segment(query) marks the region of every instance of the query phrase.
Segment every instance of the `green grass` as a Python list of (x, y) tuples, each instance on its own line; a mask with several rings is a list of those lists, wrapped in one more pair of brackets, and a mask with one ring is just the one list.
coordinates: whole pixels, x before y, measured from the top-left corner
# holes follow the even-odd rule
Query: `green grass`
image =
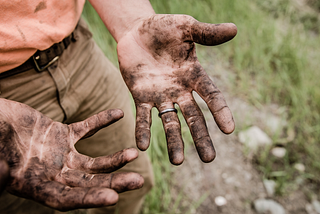
[(82, 16), (87, 22), (89, 25), (90, 30), (93, 32), (93, 37), (94, 39), (105, 54), (114, 65), (118, 66), (116, 47), (116, 43), (98, 15), (94, 9), (90, 4), (87, 0), (83, 11)]
[[(284, 160), (270, 160), (268, 151), (263, 151), (257, 159), (257, 167), (265, 177), (272, 178), (278, 182), (278, 194), (284, 194), (298, 176), (317, 184), (319, 189), (320, 179), (320, 92), (319, 82), (320, 72), (319, 65), (320, 55), (319, 16), (320, 6), (319, 1), (313, 0), (307, 0), (315, 11), (304, 9), (294, 4), (295, 1), (287, 0), (243, 0), (239, 1), (229, 0), (172, 0), (168, 1), (150, 0), (157, 13), (165, 13), (188, 14), (203, 22), (219, 23), (224, 22), (234, 22), (238, 28), (238, 34), (234, 40), (224, 45), (210, 49), (199, 47), (198, 49), (200, 60), (206, 60), (208, 51), (215, 53), (217, 60), (228, 62), (229, 68), (235, 74), (236, 78), (230, 80), (232, 93), (245, 99), (255, 105), (261, 105), (275, 103), (288, 109), (288, 129), (295, 131), (295, 138), (285, 145), (288, 152)], [(148, 151), (152, 158), (156, 179), (156, 186), (148, 196), (142, 213), (169, 213), (172, 207), (177, 208), (178, 201), (173, 200), (170, 193), (171, 181), (170, 177), (172, 168), (168, 160), (165, 141), (160, 121), (155, 120), (152, 129), (152, 138), (151, 147)], [(90, 24), (95, 39), (108, 57), (117, 65), (116, 44), (92, 8), (87, 3), (83, 15)], [(295, 162), (300, 162), (306, 165), (306, 173), (297, 173), (292, 167)]]

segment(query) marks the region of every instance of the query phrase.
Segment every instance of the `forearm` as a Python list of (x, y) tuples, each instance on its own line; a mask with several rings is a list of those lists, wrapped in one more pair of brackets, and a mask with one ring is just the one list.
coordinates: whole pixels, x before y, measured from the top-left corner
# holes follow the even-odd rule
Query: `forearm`
[(112, 35), (117, 42), (131, 29), (138, 20), (151, 16), (155, 13), (149, 1), (147, 0), (89, 0)]

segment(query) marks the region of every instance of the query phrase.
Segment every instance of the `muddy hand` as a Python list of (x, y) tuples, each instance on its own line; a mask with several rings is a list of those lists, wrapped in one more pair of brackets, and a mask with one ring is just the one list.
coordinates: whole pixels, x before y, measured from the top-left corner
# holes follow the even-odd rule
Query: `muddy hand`
[[(227, 134), (233, 132), (235, 126), (232, 115), (222, 94), (205, 72), (197, 59), (195, 48), (195, 43), (212, 46), (221, 44), (230, 40), (236, 35), (237, 29), (235, 25), (230, 23), (216, 25), (199, 22), (190, 16), (182, 15), (155, 15), (135, 25), (118, 43), (118, 53), (120, 68), (123, 78), (132, 94), (135, 102), (137, 114), (136, 119), (136, 138), (138, 149), (147, 150), (150, 140), (151, 110), (154, 106), (161, 112), (166, 109), (173, 108), (174, 104), (178, 104), (188, 125), (201, 160), (205, 162), (211, 162), (215, 157), (215, 151), (207, 129), (204, 117), (192, 95), (192, 91), (196, 91), (206, 102), (215, 120), (221, 131)], [(178, 165), (184, 161), (184, 146), (180, 129), (180, 123), (177, 114), (171, 111), (162, 115), (161, 117), (166, 135), (169, 155), (171, 163)]]
[(80, 154), (75, 150), (74, 145), (78, 140), (92, 135), (100, 129), (107, 126), (123, 117), (123, 112), (120, 110), (110, 110), (104, 111), (81, 122), (75, 123), (68, 125), (53, 121), (39, 112), (23, 104), (3, 99), (0, 99), (0, 157), (8, 162), (10, 173), (6, 190), (15, 195), (31, 199), (53, 208), (64, 211), (79, 208), (84, 208), (105, 206), (114, 204), (118, 201), (118, 196), (117, 192), (121, 192), (140, 188), (143, 184), (143, 179), (139, 174), (133, 173), (127, 173), (109, 174), (120, 168), (137, 157), (139, 152), (135, 149), (127, 149), (106, 157), (91, 158), (87, 156)]

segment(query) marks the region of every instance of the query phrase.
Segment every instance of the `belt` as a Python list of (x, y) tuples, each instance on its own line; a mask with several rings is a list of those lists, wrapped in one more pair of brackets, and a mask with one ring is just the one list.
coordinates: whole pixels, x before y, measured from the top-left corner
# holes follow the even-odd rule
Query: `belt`
[(71, 42), (75, 41), (73, 34), (73, 33), (71, 35), (67, 37), (62, 41), (58, 43), (56, 43), (49, 48), (45, 50), (41, 51), (39, 50), (31, 57), (25, 62), (21, 65), (17, 67), (7, 71), (0, 73), (0, 79), (2, 79), (21, 73), (34, 68), (39, 73), (43, 71), (59, 59), (65, 49), (69, 46)]

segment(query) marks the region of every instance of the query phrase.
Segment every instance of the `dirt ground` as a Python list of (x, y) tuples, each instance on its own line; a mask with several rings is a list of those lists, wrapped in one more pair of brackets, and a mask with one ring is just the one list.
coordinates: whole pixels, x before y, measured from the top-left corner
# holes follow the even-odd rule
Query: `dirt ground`
[[(257, 199), (261, 198), (272, 199), (280, 203), (285, 208), (286, 213), (297, 214), (307, 214), (305, 207), (308, 202), (306, 197), (302, 191), (298, 190), (281, 197), (278, 196), (268, 197), (267, 193), (263, 184), (263, 177), (255, 168), (250, 158), (244, 154), (244, 146), (239, 142), (237, 134), (240, 130), (249, 125), (256, 125), (261, 128), (265, 128), (264, 120), (265, 116), (281, 114), (280, 110), (274, 106), (266, 107), (262, 110), (255, 107), (251, 106), (239, 98), (230, 96), (230, 90), (227, 86), (230, 82), (230, 78), (233, 78), (232, 73), (224, 69), (222, 65), (214, 67), (216, 73), (213, 76), (214, 81), (225, 96), (228, 104), (234, 115), (236, 123), (236, 131), (230, 135), (224, 135), (217, 127), (211, 115), (203, 102), (198, 99), (198, 102), (202, 108), (207, 121), (208, 128), (216, 149), (217, 155), (216, 159), (212, 163), (206, 164), (201, 162), (193, 145), (186, 150), (185, 161), (182, 165), (174, 169), (174, 175), (175, 187), (171, 192), (178, 196), (182, 194), (186, 199), (180, 202), (180, 209), (181, 213), (195, 213), (199, 214), (218, 213), (233, 214), (237, 213), (252, 214), (257, 213), (253, 207), (253, 202)], [(226, 204), (222, 206), (217, 206), (215, 200), (219, 196), (226, 198)], [(195, 201), (202, 202), (196, 209), (190, 211), (190, 203)], [(208, 62), (208, 64), (202, 63), (206, 70), (213, 69), (212, 65)], [(203, 202), (200, 200), (204, 198)]]

